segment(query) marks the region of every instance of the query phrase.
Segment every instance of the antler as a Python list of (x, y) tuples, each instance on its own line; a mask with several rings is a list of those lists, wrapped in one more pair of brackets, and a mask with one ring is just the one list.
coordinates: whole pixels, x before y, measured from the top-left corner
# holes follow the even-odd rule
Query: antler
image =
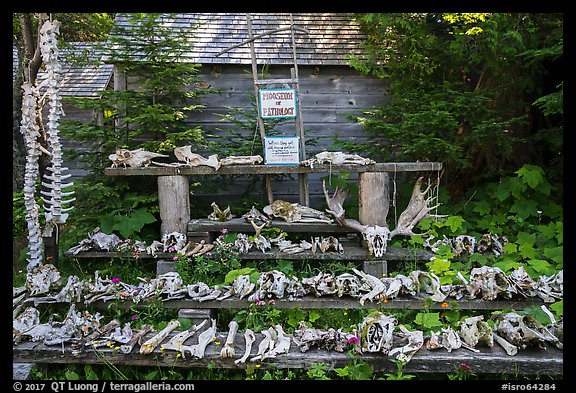
[(325, 181), (323, 181), (322, 185), (328, 208), (326, 211), (335, 217), (340, 226), (350, 228), (359, 232), (363, 233), (368, 226), (362, 224), (358, 221), (353, 219), (346, 219), (344, 215), (345, 215), (345, 209), (343, 208), (343, 204), (349, 192), (345, 189), (341, 189), (337, 186), (334, 193), (332, 197), (330, 197), (327, 190), (325, 185)]
[[(426, 198), (426, 195), (429, 191), (431, 187), (430, 183), (424, 191), (421, 190), (421, 185), (424, 177), (420, 177), (416, 182), (408, 206), (401, 214), (399, 218), (395, 229), (391, 231), (386, 227), (363, 225), (359, 221), (352, 219), (346, 219), (343, 204), (348, 194), (347, 190), (336, 187), (334, 194), (330, 197), (323, 181), (323, 189), (328, 207), (326, 211), (335, 217), (339, 225), (352, 229), (361, 233), (368, 244), (369, 252), (377, 257), (381, 257), (386, 251), (388, 241), (397, 235), (410, 236), (416, 235), (413, 231), (414, 226), (423, 218), (430, 216), (429, 212), (441, 205), (428, 206), (435, 198), (432, 197)], [(445, 217), (445, 215), (433, 215), (436, 217)]]
[(423, 192), (421, 189), (421, 185), (424, 177), (419, 177), (414, 186), (411, 198), (406, 209), (401, 213), (395, 229), (391, 231), (389, 237), (390, 239), (397, 235), (411, 236), (416, 235), (413, 231), (414, 226), (422, 219), (429, 216), (440, 217), (446, 217), (446, 215), (431, 215), (428, 213), (442, 204), (439, 203), (434, 206), (428, 206), (435, 198), (433, 197), (426, 198), (426, 194), (430, 191), (431, 185), (430, 183)]

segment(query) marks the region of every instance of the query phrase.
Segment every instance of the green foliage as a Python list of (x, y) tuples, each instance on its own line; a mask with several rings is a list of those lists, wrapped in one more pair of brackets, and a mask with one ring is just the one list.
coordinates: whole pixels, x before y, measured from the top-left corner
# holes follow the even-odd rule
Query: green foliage
[(416, 376), (415, 375), (407, 374), (404, 373), (403, 370), (407, 362), (406, 360), (398, 359), (388, 359), (392, 362), (395, 363), (397, 367), (397, 371), (396, 374), (390, 373), (386, 373), (385, 375), (387, 380), (410, 380), (415, 378)]
[[(448, 182), (457, 193), (477, 184), (497, 179), (501, 173), (521, 164), (526, 156), (517, 154), (527, 141), (534, 152), (528, 159), (535, 161), (548, 156), (559, 172), (558, 156), (562, 151), (562, 118), (556, 115), (561, 114), (562, 86), (560, 81), (556, 91), (544, 95), (540, 77), (550, 64), (559, 64), (563, 55), (562, 14), (457, 13), (387, 13), (382, 14), (360, 14), (356, 17), (369, 39), (363, 44), (363, 58), (350, 56), (350, 65), (363, 73), (371, 74), (390, 81), (393, 96), (384, 107), (375, 108), (360, 116), (352, 115), (372, 136), (371, 141), (362, 147), (343, 141), (354, 152), (362, 151), (379, 160), (414, 161), (441, 161), (447, 169)], [(540, 131), (526, 109), (533, 105), (547, 126)]]
[(335, 368), (334, 371), (338, 376), (344, 379), (355, 380), (370, 380), (374, 373), (373, 367), (369, 364), (358, 358), (357, 354), (353, 350), (349, 350), (347, 354), (352, 358), (352, 363), (341, 368)]
[(129, 238), (139, 233), (145, 225), (155, 222), (156, 218), (144, 208), (136, 209), (128, 215), (110, 214), (102, 216), (100, 220), (100, 228), (105, 233), (119, 233), (122, 238)]

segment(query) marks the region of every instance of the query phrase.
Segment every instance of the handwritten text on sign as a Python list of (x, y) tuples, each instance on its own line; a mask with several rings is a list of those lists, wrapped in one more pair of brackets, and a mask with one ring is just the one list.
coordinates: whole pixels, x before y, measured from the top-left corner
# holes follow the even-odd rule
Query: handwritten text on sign
[(263, 118), (292, 118), (296, 117), (296, 98), (295, 89), (287, 89), (263, 89), (259, 90), (259, 96), (261, 116)]
[(266, 165), (299, 165), (299, 137), (277, 136), (271, 136), (269, 137), (265, 137), (265, 149), (264, 153)]

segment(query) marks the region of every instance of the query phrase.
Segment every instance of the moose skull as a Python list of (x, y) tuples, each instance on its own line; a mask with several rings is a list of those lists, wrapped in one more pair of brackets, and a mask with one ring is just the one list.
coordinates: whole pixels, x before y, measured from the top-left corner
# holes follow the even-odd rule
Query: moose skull
[(383, 227), (376, 225), (366, 227), (362, 233), (363, 237), (367, 242), (369, 251), (370, 254), (376, 257), (382, 257), (386, 253), (388, 240), (389, 240), (390, 231), (387, 227)]

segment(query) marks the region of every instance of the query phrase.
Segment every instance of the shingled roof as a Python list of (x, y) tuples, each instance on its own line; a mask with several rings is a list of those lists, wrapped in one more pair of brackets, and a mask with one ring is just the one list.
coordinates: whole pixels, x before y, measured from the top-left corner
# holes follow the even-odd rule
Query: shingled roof
[[(251, 64), (250, 49), (248, 43), (232, 49), (218, 56), (221, 52), (248, 39), (248, 34), (246, 13), (183, 13), (179, 14), (165, 15), (161, 18), (162, 26), (189, 30), (188, 40), (194, 45), (191, 51), (184, 54), (182, 58), (193, 63), (212, 64)], [(360, 55), (360, 44), (363, 39), (359, 26), (353, 19), (353, 13), (292, 13), (294, 25), (307, 30), (308, 34), (296, 30), (295, 39), (298, 65), (347, 65), (347, 55), (352, 54)], [(254, 43), (258, 64), (293, 64), (293, 57), (290, 30), (285, 30), (276, 34), (263, 36)], [(251, 18), (253, 36), (272, 30), (290, 27), (290, 13), (252, 13)], [(127, 37), (134, 28), (130, 23), (130, 14), (118, 14), (115, 21), (117, 29), (113, 29), (111, 35), (123, 35)]]
[[(80, 97), (96, 97), (101, 96), (99, 92), (107, 88), (111, 80), (113, 73), (113, 64), (105, 64), (101, 62), (102, 52), (99, 48), (99, 43), (81, 42), (71, 42), (65, 47), (60, 48), (59, 53), (62, 66), (62, 78), (60, 92), (61, 96)], [(13, 47), (13, 77), (18, 69), (18, 57), (16, 47)], [(46, 76), (45, 72), (40, 70), (38, 74), (38, 82), (40, 83)]]

